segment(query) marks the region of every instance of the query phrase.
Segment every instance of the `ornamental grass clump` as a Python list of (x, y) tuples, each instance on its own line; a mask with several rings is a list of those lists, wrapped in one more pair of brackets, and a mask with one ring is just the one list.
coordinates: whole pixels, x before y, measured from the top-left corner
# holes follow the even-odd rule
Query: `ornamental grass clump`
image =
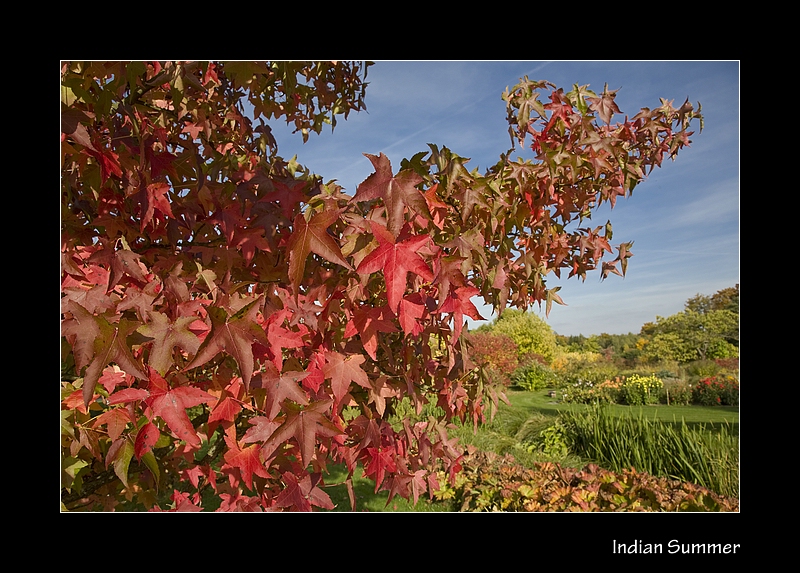
[(632, 467), (653, 475), (695, 483), (725, 496), (738, 496), (739, 478), (739, 439), (737, 426), (725, 424), (706, 429), (704, 425), (696, 427), (687, 425), (685, 421), (671, 423), (643, 416), (615, 416), (602, 406), (580, 412), (562, 412), (559, 416), (571, 453), (593, 460), (602, 466), (618, 472)]

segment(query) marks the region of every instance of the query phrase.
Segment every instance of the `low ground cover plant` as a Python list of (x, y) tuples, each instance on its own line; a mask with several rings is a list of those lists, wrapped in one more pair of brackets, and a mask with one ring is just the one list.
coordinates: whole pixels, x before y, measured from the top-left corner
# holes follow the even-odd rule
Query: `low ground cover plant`
[(439, 481), (443, 487), (433, 495), (437, 499), (449, 503), (453, 511), (508, 511), (553, 512), (573, 511), (588, 512), (604, 511), (675, 512), (738, 511), (738, 499), (720, 495), (702, 486), (677, 480), (655, 476), (629, 468), (618, 472), (603, 469), (595, 464), (587, 464), (582, 470), (548, 462), (540, 463), (531, 468), (518, 465), (511, 455), (500, 456), (491, 452), (471, 451), (460, 460), (462, 469), (451, 484), (443, 474)]

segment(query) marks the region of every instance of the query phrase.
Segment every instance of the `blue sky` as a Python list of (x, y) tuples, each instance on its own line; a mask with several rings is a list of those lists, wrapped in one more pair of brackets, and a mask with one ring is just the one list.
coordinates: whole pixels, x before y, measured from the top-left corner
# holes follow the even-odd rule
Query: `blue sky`
[[(402, 159), (428, 149), (428, 142), (447, 147), (462, 157), (471, 158), (466, 167), (483, 171), (511, 146), (501, 93), (526, 75), (533, 80), (547, 80), (568, 91), (577, 83), (601, 93), (605, 84), (618, 91), (616, 101), (623, 114), (635, 115), (641, 107), (658, 107), (661, 97), (680, 105), (688, 97), (693, 104), (701, 103), (706, 122), (702, 133), (697, 129), (691, 146), (683, 150), (675, 162), (667, 161), (636, 188), (632, 197), (618, 201), (614, 210), (604, 207), (591, 216), (596, 226), (610, 219), (615, 233), (613, 243), (635, 241), (626, 278), (613, 275), (601, 283), (599, 273), (589, 274), (585, 282), (548, 275), (548, 286), (562, 286), (560, 294), (567, 306), (554, 305), (546, 322), (561, 335), (638, 333), (644, 323), (682, 311), (686, 300), (699, 293), (708, 295), (739, 283), (739, 61), (378, 61), (368, 70), (365, 112), (355, 113), (318, 136), (312, 133), (307, 143), (280, 124), (272, 125), (282, 157), (297, 155), (298, 161), (327, 181), (335, 179), (350, 195), (373, 170), (363, 153), (388, 155), (396, 172)], [(475, 300), (482, 315), (491, 320), (491, 310)], [(520, 156), (531, 157), (530, 150), (519, 150)]]

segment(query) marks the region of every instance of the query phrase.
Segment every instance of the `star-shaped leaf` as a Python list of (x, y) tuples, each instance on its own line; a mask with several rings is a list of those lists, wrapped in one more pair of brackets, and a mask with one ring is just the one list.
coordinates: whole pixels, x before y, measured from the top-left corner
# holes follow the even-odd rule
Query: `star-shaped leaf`
[(338, 403), (349, 390), (351, 382), (355, 382), (366, 389), (370, 387), (368, 376), (361, 367), (365, 360), (364, 355), (357, 355), (345, 356), (337, 352), (325, 352), (325, 364), (323, 368), (324, 377), (331, 379), (331, 388)]
[(384, 479), (386, 471), (393, 472), (398, 469), (394, 460), (394, 451), (392, 448), (374, 447), (369, 447), (364, 449), (362, 456), (364, 460), (364, 474), (371, 477), (375, 483), (375, 494), (377, 492)]
[(313, 215), (308, 222), (303, 214), (298, 214), (294, 221), (294, 230), (287, 243), (286, 248), (289, 255), (289, 278), (296, 294), (302, 281), (307, 259), (312, 252), (332, 262), (351, 270), (352, 268), (343, 257), (339, 246), (327, 230), (339, 217), (339, 211), (325, 211)]
[(160, 212), (163, 216), (170, 218), (174, 218), (171, 207), (169, 198), (167, 194), (170, 189), (169, 184), (162, 182), (158, 182), (147, 185), (141, 192), (140, 197), (141, 207), (142, 211), (141, 216), (141, 229), (142, 233), (146, 227), (152, 220), (156, 210)]
[(266, 389), (266, 396), (264, 408), (268, 420), (274, 420), (280, 412), (284, 401), (288, 399), (300, 405), (305, 405), (309, 404), (307, 395), (298, 382), (307, 376), (308, 372), (294, 371), (279, 373), (273, 364), (268, 362), (265, 366), (265, 370), (256, 374), (253, 380), (253, 387)]
[(396, 176), (392, 174), (391, 163), (387, 156), (382, 153), (378, 156), (364, 153), (375, 169), (375, 173), (368, 176), (358, 187), (352, 202), (364, 202), (382, 198), (387, 211), (388, 229), (397, 236), (405, 223), (404, 210), (407, 207), (418, 215), (431, 219), (427, 203), (423, 194), (416, 186), (423, 181), (422, 177), (414, 171), (410, 169), (401, 170)]
[(134, 453), (138, 461), (141, 460), (142, 456), (151, 450), (161, 436), (157, 426), (150, 421), (140, 428), (137, 434), (134, 445)]
[(286, 419), (263, 446), (271, 455), (280, 445), (293, 438), (298, 444), (303, 465), (310, 463), (313, 456), (318, 437), (331, 438), (344, 434), (341, 430), (334, 425), (326, 416), (332, 402), (328, 400), (311, 403), (306, 409), (286, 401), (284, 407), (286, 414)]
[(163, 377), (173, 362), (172, 352), (176, 346), (192, 355), (196, 354), (200, 346), (200, 339), (188, 329), (189, 325), (196, 321), (198, 317), (192, 316), (179, 317), (173, 322), (162, 312), (152, 311), (148, 313), (150, 323), (140, 326), (136, 331), (154, 340), (149, 354), (148, 364), (157, 370)]
[(321, 474), (306, 475), (301, 479), (291, 472), (284, 472), (283, 477), (286, 487), (276, 499), (276, 505), (279, 507), (293, 507), (301, 511), (311, 511), (313, 505), (326, 509), (334, 509), (334, 504), (326, 492), (317, 486), (321, 478)]
[(271, 477), (267, 471), (264, 463), (261, 458), (261, 454), (262, 446), (258, 444), (252, 444), (244, 447), (240, 447), (236, 440), (227, 435), (224, 438), (228, 448), (224, 456), (225, 462), (231, 466), (239, 469), (242, 478), (249, 489), (253, 489), (253, 475), (257, 475), (266, 479)]
[(113, 441), (117, 440), (125, 429), (128, 423), (134, 423), (127, 409), (123, 408), (113, 408), (94, 418), (92, 427), (96, 427), (102, 425), (106, 425), (109, 438)]
[(209, 429), (209, 433), (212, 433), (217, 424), (222, 423), (225, 427), (235, 421), (236, 417), (242, 409), (242, 403), (243, 385), (241, 379), (237, 377), (221, 393), (211, 411), (208, 418)]
[(480, 314), (470, 299), (473, 296), (480, 294), (480, 292), (476, 287), (466, 286), (455, 289), (446, 300), (439, 311), (443, 313), (450, 313), (454, 316), (453, 337), (453, 342), (458, 339), (464, 324), (464, 314), (475, 320), (485, 320)]
[(140, 324), (122, 318), (118, 325), (110, 323), (103, 315), (94, 316), (72, 300), (68, 307), (72, 318), (66, 321), (62, 327), (62, 334), (71, 339), (77, 367), (80, 371), (88, 363), (84, 374), (83, 391), (84, 404), (87, 408), (94, 394), (95, 387), (103, 371), (109, 364), (114, 363), (127, 373), (140, 379), (146, 380), (148, 376), (145, 370), (134, 357), (126, 339)]
[(266, 442), (272, 435), (277, 428), (281, 426), (281, 422), (272, 420), (264, 416), (256, 416), (247, 421), (252, 425), (245, 433), (242, 440), (245, 443)]
[(398, 309), (398, 319), (403, 330), (407, 336), (417, 336), (424, 331), (421, 321), (426, 314), (427, 310), (422, 297), (421, 293), (413, 293), (401, 299)]
[(591, 103), (590, 107), (592, 110), (597, 112), (600, 117), (605, 123), (609, 124), (614, 113), (620, 114), (621, 112), (614, 101), (618, 90), (608, 90), (608, 85), (605, 84), (604, 90), (599, 98), (587, 97), (588, 101)]
[[(378, 345), (377, 336), (379, 332), (391, 333), (397, 330), (392, 321), (386, 318), (387, 307), (369, 307), (367, 308), (358, 308), (354, 309), (352, 323), (355, 331), (359, 333), (364, 348), (368, 354), (373, 360), (377, 360), (377, 347)], [(345, 331), (345, 337), (350, 332), (349, 322), (348, 327)]]
[(430, 241), (429, 235), (401, 235), (397, 242), (390, 231), (377, 222), (370, 221), (372, 231), (378, 242), (379, 246), (365, 257), (356, 269), (359, 274), (371, 274), (379, 270), (383, 271), (386, 284), (387, 297), (390, 309), (396, 314), (407, 285), (407, 274), (411, 272), (430, 282), (434, 275), (424, 260), (418, 253), (421, 247)]
[(270, 321), (267, 327), (267, 337), (273, 358), (272, 362), (278, 370), (282, 370), (283, 358), (283, 348), (301, 348), (305, 346), (301, 333), (291, 330), (285, 328), (276, 321)]
[(145, 404), (151, 408), (155, 414), (162, 418), (178, 438), (193, 446), (199, 446), (201, 442), (185, 410), (203, 403), (214, 403), (217, 399), (207, 392), (191, 386), (182, 386), (175, 388), (170, 388), (169, 383), (154, 369), (150, 367), (149, 388), (150, 397), (145, 400)]
[(140, 265), (140, 256), (132, 251), (127, 249), (114, 250), (113, 248), (107, 247), (97, 251), (89, 258), (89, 262), (107, 265), (110, 271), (107, 292), (110, 292), (121, 280), (125, 274), (136, 280), (145, 283), (147, 279)]
[(185, 367), (184, 371), (201, 366), (223, 351), (232, 356), (239, 366), (240, 372), (246, 388), (249, 388), (250, 381), (254, 370), (253, 343), (258, 342), (265, 346), (269, 345), (264, 331), (257, 321), (258, 303), (262, 300), (258, 298), (232, 314), (222, 307), (209, 307), (207, 311), (212, 323), (211, 331), (206, 337), (192, 361)]

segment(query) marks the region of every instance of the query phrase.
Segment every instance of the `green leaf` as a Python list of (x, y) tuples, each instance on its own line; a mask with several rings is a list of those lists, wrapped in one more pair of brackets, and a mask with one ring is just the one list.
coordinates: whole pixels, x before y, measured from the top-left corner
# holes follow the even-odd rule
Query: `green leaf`
[(579, 109), (582, 114), (586, 114), (589, 110), (589, 107), (585, 101), (587, 97), (595, 98), (597, 97), (596, 93), (588, 89), (588, 84), (580, 86), (577, 83), (573, 85), (573, 90), (566, 94), (572, 104)]
[(150, 471), (156, 483), (156, 487), (159, 488), (160, 478), (160, 472), (157, 461), (153, 452), (149, 451), (142, 455), (142, 461), (145, 465)]
[(134, 445), (129, 440), (125, 439), (122, 445), (117, 452), (113, 464), (114, 472), (126, 487), (128, 487), (128, 471), (131, 460), (134, 456)]

